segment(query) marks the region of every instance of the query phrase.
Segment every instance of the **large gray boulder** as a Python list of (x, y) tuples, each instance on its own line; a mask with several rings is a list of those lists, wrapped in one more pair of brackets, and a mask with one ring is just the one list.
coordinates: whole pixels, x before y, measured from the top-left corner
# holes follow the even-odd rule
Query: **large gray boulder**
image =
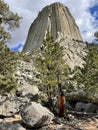
[(81, 102), (77, 102), (75, 106), (75, 110), (80, 111), (86, 112), (89, 113), (93, 113), (97, 112), (98, 106), (92, 103), (87, 103)]
[(22, 111), (21, 109), (21, 115), (22, 119), (26, 126), (33, 128), (38, 128), (43, 126), (46, 125), (50, 124), (52, 120), (54, 117), (54, 116), (48, 109), (44, 107), (40, 104), (38, 103), (33, 102), (30, 104), (26, 105), (23, 109)]

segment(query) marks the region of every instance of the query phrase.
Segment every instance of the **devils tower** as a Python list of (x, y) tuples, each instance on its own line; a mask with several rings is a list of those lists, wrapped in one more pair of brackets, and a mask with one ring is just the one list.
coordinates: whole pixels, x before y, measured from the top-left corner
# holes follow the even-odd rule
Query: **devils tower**
[(83, 66), (84, 62), (83, 57), (85, 57), (86, 53), (85, 49), (86, 45), (83, 41), (78, 27), (75, 22), (75, 20), (71, 14), (68, 8), (63, 5), (63, 4), (57, 2), (52, 4), (48, 6), (47, 6), (40, 12), (39, 13), (37, 17), (31, 25), (30, 29), (29, 30), (26, 42), (23, 49), (24, 54), (25, 52), (29, 52), (33, 51), (38, 48), (40, 47), (47, 32), (47, 28), (49, 31), (53, 36), (56, 41), (60, 43), (60, 45), (63, 45), (65, 49), (65, 59), (68, 65), (72, 68), (73, 68), (76, 66), (84, 67)]
[(42, 40), (43, 40), (46, 33), (46, 30), (49, 29), (49, 30), (53, 36), (55, 40), (56, 39), (60, 38), (59, 37), (59, 35), (63, 35), (65, 38), (65, 36), (70, 38), (73, 39), (82, 41), (81, 35), (78, 27), (76, 24), (74, 19), (69, 11), (69, 9), (62, 4), (57, 2), (45, 7), (41, 12), (39, 12), (38, 16), (34, 21), (31, 26), (29, 30), (27, 39), (24, 47), (23, 52), (27, 52), (31, 50), (33, 50), (40, 46), (41, 42), (42, 44)]

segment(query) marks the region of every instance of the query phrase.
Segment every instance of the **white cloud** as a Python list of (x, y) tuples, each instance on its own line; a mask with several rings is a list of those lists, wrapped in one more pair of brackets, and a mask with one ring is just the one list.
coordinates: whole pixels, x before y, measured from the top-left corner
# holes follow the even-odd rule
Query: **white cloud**
[(77, 0), (79, 1), (74, 0), (70, 2), (69, 1), (69, 0), (66, 1), (66, 0), (65, 1), (69, 8), (76, 21), (76, 22), (80, 29), (80, 31), (82, 35), (84, 41), (86, 41), (91, 42), (93, 39), (94, 38), (93, 35), (96, 30), (96, 26), (97, 20), (95, 23), (95, 17), (90, 14), (89, 8), (93, 7), (94, 5), (98, 3), (98, 1), (96, 0)]
[(93, 39), (93, 35), (96, 30), (98, 27), (98, 25), (96, 29), (97, 20), (96, 22), (95, 20), (95, 15), (92, 16), (90, 13), (89, 8), (95, 5), (96, 4), (98, 4), (98, 1), (96, 0), (57, 0), (59, 1), (55, 0), (35, 0), (37, 1), (31, 0), (5, 0), (9, 5), (12, 11), (17, 12), (18, 12), (19, 15), (23, 17), (22, 23), (19, 29), (18, 29), (14, 32), (10, 33), (12, 34), (12, 39), (10, 44), (8, 45), (11, 47), (13, 47), (20, 43), (25, 43), (25, 42), (29, 28), (31, 24), (36, 17), (39, 11), (45, 6), (54, 2), (58, 2), (58, 1), (62, 3), (69, 8), (69, 9), (71, 13), (75, 19), (80, 29), (83, 39), (84, 40), (88, 41), (92, 41)]

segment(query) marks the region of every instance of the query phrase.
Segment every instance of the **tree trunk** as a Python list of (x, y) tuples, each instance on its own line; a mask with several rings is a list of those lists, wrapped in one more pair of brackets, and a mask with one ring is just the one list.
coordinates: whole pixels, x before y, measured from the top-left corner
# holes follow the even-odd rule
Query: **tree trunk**
[(50, 111), (53, 111), (53, 105), (51, 93), (51, 89), (50, 85), (48, 85), (47, 96), (48, 94), (48, 99), (49, 107)]
[(64, 117), (66, 115), (65, 108), (65, 97), (63, 95), (59, 95), (59, 115), (60, 117)]
[(59, 115), (60, 117), (64, 117), (66, 114), (65, 106), (66, 102), (64, 94), (61, 87), (61, 86), (60, 82), (58, 85), (59, 91), (58, 102), (59, 100)]

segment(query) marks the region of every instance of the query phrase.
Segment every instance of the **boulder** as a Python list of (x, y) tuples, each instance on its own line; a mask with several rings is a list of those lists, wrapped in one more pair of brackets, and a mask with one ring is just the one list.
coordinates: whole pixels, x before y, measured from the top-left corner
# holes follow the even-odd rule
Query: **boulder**
[(22, 127), (19, 123), (15, 123), (3, 122), (4, 123), (0, 124), (0, 130), (26, 130), (26, 129)]
[(39, 91), (38, 87), (33, 85), (28, 84), (24, 85), (18, 89), (18, 92), (22, 94), (19, 96), (23, 96), (32, 95), (33, 96), (38, 94), (39, 92)]
[(32, 102), (32, 103), (25, 106), (21, 111), (21, 115), (22, 119), (26, 126), (30, 127), (31, 128), (37, 128), (47, 125), (51, 123), (52, 119), (54, 119), (54, 115), (46, 108), (42, 106), (42, 105), (38, 103)]
[(22, 107), (26, 104), (32, 101), (38, 101), (39, 95), (38, 96), (39, 90), (36, 86), (29, 85), (25, 85), (27, 86), (24, 86), (18, 89), (20, 90), (16, 91), (17, 92), (13, 94), (9, 96), (10, 95), (7, 95), (3, 96), (5, 95), (0, 95), (0, 115), (6, 117), (12, 116), (19, 112), (21, 108)]
[(87, 103), (85, 106), (85, 110), (84, 111), (89, 113), (93, 113), (97, 112), (98, 106), (92, 103)]
[(75, 106), (75, 110), (78, 111), (84, 111), (85, 109), (85, 107), (86, 103), (82, 102), (77, 102)]
[(98, 108), (98, 106), (92, 103), (87, 103), (81, 102), (77, 102), (75, 106), (75, 110), (80, 111), (86, 112), (89, 113), (93, 113), (97, 112)]
[(39, 91), (38, 87), (33, 85), (28, 84), (26, 85), (22, 86), (24, 87), (19, 88), (17, 92), (16, 91), (16, 95), (19, 97), (23, 97), (21, 98), (25, 97), (23, 98), (27, 97), (29, 101), (38, 101), (39, 95)]
[(0, 115), (5, 116), (5, 117), (15, 115), (13, 114), (17, 113), (17, 108), (15, 102), (10, 102), (12, 101), (8, 100), (6, 101), (1, 105), (0, 106)]
[(7, 117), (12, 116), (19, 112), (21, 107), (22, 106), (28, 103), (29, 101), (30, 100), (26, 97), (17, 97), (17, 96), (13, 94), (13, 95), (9, 97), (4, 97), (4, 99), (2, 95), (1, 97), (3, 98), (0, 98), (1, 99), (3, 100), (0, 100), (0, 116), (2, 116)]

